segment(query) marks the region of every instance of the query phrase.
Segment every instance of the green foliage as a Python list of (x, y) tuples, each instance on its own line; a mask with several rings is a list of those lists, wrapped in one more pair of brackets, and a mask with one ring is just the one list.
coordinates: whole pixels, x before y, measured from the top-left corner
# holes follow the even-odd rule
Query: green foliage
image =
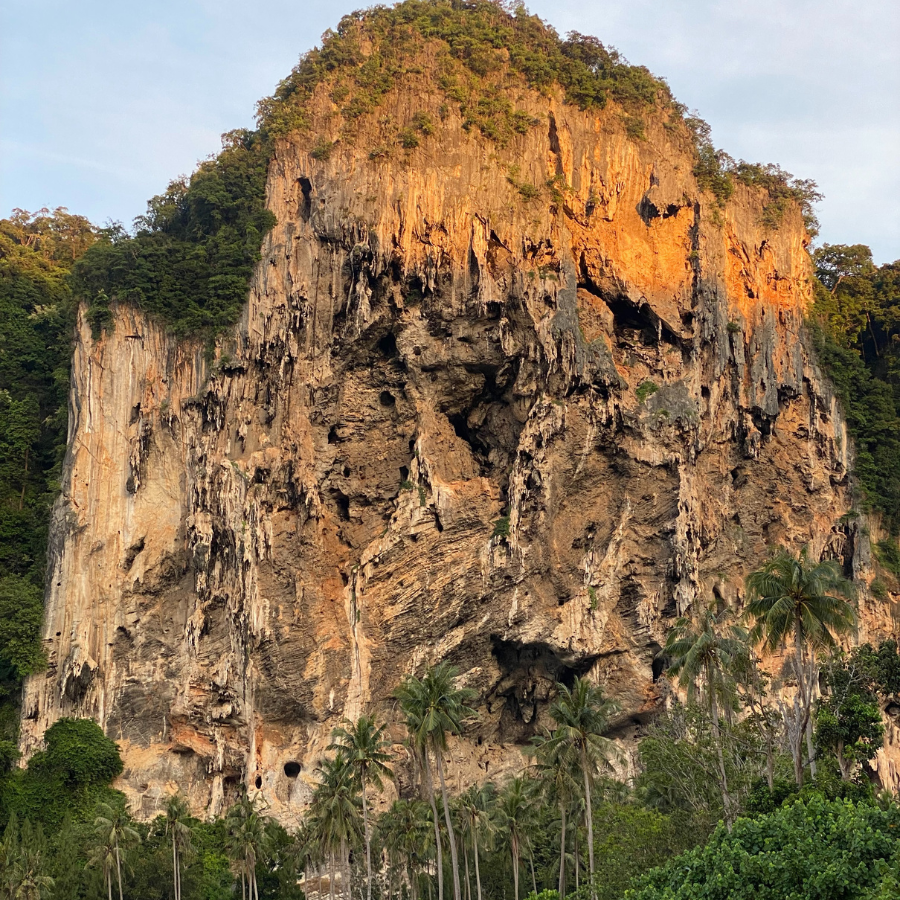
[(495, 522), (493, 531), (491, 537), (504, 540), (510, 536), (510, 518), (508, 515), (500, 518)]
[[(672, 103), (667, 86), (643, 68), (631, 66), (613, 49), (604, 47), (597, 39), (572, 32), (563, 41), (553, 29), (521, 7), (511, 11), (490, 0), (408, 0), (392, 7), (382, 6), (345, 16), (334, 31), (325, 32), (321, 47), (308, 52), (272, 96), (260, 102), (257, 110), (262, 129), (273, 135), (307, 127), (309, 120), (307, 105), (317, 87), (324, 82), (335, 85), (330, 93), (347, 123), (376, 108), (402, 76), (418, 73), (417, 56), (424, 43), (433, 50), (439, 85), (447, 100), (457, 105), (466, 127), (476, 127), (489, 139), (502, 144), (538, 123), (527, 111), (516, 108), (503, 92), (508, 76), (544, 93), (560, 85), (568, 102), (585, 109), (603, 107), (610, 96), (630, 112), (626, 126), (636, 138), (642, 135), (641, 113), (658, 103)], [(415, 120), (412, 126), (425, 134), (432, 133)]]
[(711, 140), (711, 131), (708, 124), (695, 114), (685, 119), (685, 123), (693, 135), (697, 156), (693, 173), (701, 190), (711, 192), (720, 208), (733, 196), (736, 182), (767, 192), (760, 224), (769, 229), (777, 229), (788, 209), (793, 205), (799, 208), (807, 231), (814, 237), (818, 232), (818, 223), (812, 206), (823, 199), (815, 182), (808, 179), (798, 179), (775, 164), (749, 163), (743, 160), (737, 162), (723, 150), (716, 149)]
[(47, 826), (57, 826), (70, 814), (84, 821), (99, 800), (111, 800), (116, 796), (108, 785), (122, 772), (123, 764), (116, 744), (104, 735), (102, 729), (90, 719), (59, 719), (44, 734), (45, 749), (32, 755), (26, 770), (18, 769), (8, 774), (1, 788), (4, 813)]
[(777, 229), (784, 215), (792, 203), (798, 206), (809, 234), (814, 237), (818, 232), (818, 225), (812, 205), (824, 199), (815, 182), (809, 179), (798, 179), (775, 164), (762, 164), (748, 163), (742, 160), (733, 166), (733, 178), (746, 185), (765, 190), (768, 196), (761, 218), (761, 224), (770, 229)]
[(654, 381), (646, 380), (638, 386), (635, 392), (636, 397), (639, 403), (644, 403), (647, 399), (658, 391), (659, 387)]
[(900, 579), (900, 549), (894, 540), (883, 539), (877, 542), (875, 549), (878, 562), (894, 576)]
[(891, 863), (900, 849), (900, 808), (894, 805), (884, 810), (869, 805), (812, 798), (753, 819), (738, 819), (730, 833), (721, 825), (704, 847), (688, 851), (645, 877), (639, 888), (624, 895), (630, 900), (750, 900), (769, 900), (827, 898), (831, 900), (861, 900), (877, 896), (887, 879)]
[[(854, 473), (867, 508), (880, 512), (893, 536), (900, 532), (900, 262), (874, 267), (869, 249), (862, 245), (825, 245), (814, 253), (818, 280), (810, 320), (811, 332), (818, 359), (833, 383), (855, 445)], [(884, 544), (881, 555), (888, 569), (894, 564), (900, 572), (900, 559)]]
[(315, 160), (324, 161), (329, 159), (335, 145), (334, 143), (323, 138), (318, 141), (310, 151), (310, 156)]
[(212, 336), (234, 323), (246, 301), (250, 279), (265, 235), (274, 224), (274, 216), (264, 208), (266, 174), (272, 143), (262, 134), (238, 129), (223, 136), (223, 149), (216, 158), (202, 163), (189, 180), (173, 181), (165, 192), (149, 201), (146, 214), (135, 221), (136, 231), (132, 237), (120, 231), (109, 231), (80, 258), (74, 268), (75, 293), (89, 303), (95, 326), (109, 321), (109, 305), (114, 301), (133, 303), (167, 324), (176, 335)]
[(40, 632), (43, 615), (43, 599), (41, 589), (31, 581), (18, 575), (9, 575), (0, 579), (0, 684), (16, 683), (27, 675), (43, 670), (47, 664), (40, 638)]

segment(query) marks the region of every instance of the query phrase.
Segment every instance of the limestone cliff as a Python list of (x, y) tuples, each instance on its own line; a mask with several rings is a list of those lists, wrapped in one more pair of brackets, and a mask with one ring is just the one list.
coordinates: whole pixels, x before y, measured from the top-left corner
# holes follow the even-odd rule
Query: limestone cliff
[[(279, 222), (266, 240), (243, 319), (208, 362), (201, 346), (177, 341), (131, 307), (118, 307), (113, 327), (96, 340), (82, 317), (74, 359), (68, 459), (55, 515), (45, 638), (51, 667), (25, 688), (23, 742), (27, 752), (59, 715), (93, 716), (120, 743), (127, 768), (120, 782), (140, 816), (151, 816), (178, 785), (198, 811), (218, 812), (244, 782), (258, 787), (282, 821), (293, 823), (308, 795), (310, 774), (338, 721), (371, 708), (393, 721), (390, 693), (404, 674), (443, 658), (454, 662), (479, 694), (480, 720), (451, 750), (462, 780), (496, 775), (517, 762), (521, 745), (543, 724), (554, 681), (591, 671), (623, 706), (617, 734), (627, 739), (662, 702), (656, 654), (674, 617), (712, 600), (740, 608), (744, 576), (777, 544), (841, 558), (851, 571), (864, 553), (850, 510), (848, 442), (842, 420), (804, 342), (802, 323), (810, 292), (805, 230), (795, 209), (773, 230), (760, 226), (763, 194), (741, 186), (723, 208), (694, 181), (691, 143), (656, 115), (637, 138), (615, 104), (593, 113), (522, 87), (518, 102), (536, 124), (503, 148), (485, 139), (445, 106), (426, 73), (410, 75), (357, 125), (353, 141), (338, 132), (331, 99), (318, 92), (311, 129), (280, 139), (268, 173), (267, 204)], [(416, 147), (380, 155), (381, 130), (424, 111), (441, 124)], [(333, 140), (328, 153), (315, 150), (311, 133)]]

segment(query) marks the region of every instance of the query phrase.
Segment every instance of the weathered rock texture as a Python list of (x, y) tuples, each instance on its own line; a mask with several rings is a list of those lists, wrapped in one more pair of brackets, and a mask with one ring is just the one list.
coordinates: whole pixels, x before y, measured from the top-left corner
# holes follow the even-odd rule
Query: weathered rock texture
[[(75, 351), (70, 444), (63, 496), (55, 512), (46, 640), (51, 667), (26, 685), (23, 742), (28, 751), (60, 715), (94, 716), (121, 745), (127, 770), (120, 781), (139, 815), (152, 816), (177, 785), (200, 811), (218, 812), (244, 782), (261, 790), (281, 820), (292, 823), (308, 797), (310, 776), (336, 724), (369, 708), (391, 718), (390, 693), (405, 673), (448, 658), (479, 693), (481, 718), (451, 750), (460, 782), (501, 772), (519, 761), (519, 747), (547, 721), (546, 704), (556, 680), (591, 672), (623, 706), (619, 734), (626, 737), (662, 702), (656, 654), (674, 617), (710, 600), (740, 608), (743, 578), (777, 543), (859, 563), (859, 538), (842, 517), (850, 509), (847, 432), (803, 341), (802, 319), (811, 295), (804, 229), (796, 210), (774, 231), (760, 227), (763, 196), (740, 186), (723, 210), (697, 189), (687, 140), (652, 120), (645, 140), (630, 139), (615, 107), (595, 114), (525, 91), (519, 101), (540, 123), (505, 149), (488, 142), (444, 109), (424, 78), (399, 89), (325, 160), (300, 136), (281, 142), (270, 169), (267, 202), (279, 222), (266, 240), (244, 319), (208, 367), (200, 347), (180, 344), (132, 309), (119, 308), (114, 329), (95, 342), (82, 319)], [(444, 121), (417, 149), (369, 158), (389, 122), (402, 124), (423, 108)], [(329, 101), (321, 97), (314, 132), (329, 134)]]

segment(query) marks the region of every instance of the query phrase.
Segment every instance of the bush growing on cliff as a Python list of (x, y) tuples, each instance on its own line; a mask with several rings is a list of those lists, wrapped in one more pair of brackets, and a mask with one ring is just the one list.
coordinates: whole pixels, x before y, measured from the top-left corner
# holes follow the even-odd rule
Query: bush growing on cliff
[(215, 159), (203, 163), (189, 180), (175, 180), (164, 193), (149, 200), (146, 214), (136, 220), (134, 236), (110, 230), (74, 266), (75, 293), (90, 304), (94, 322), (102, 322), (111, 301), (131, 302), (167, 324), (175, 334), (211, 337), (234, 322), (245, 304), (254, 264), (260, 257), (262, 240), (274, 223), (274, 216), (264, 206), (265, 183), (271, 144), (261, 134), (239, 129), (223, 136), (223, 149)]

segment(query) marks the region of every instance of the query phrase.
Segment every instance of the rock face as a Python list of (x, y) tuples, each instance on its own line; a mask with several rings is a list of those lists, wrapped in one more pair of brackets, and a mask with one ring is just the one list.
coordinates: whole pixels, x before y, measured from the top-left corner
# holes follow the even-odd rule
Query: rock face
[[(51, 667), (26, 685), (22, 749), (32, 751), (49, 723), (63, 715), (93, 716), (119, 744), (127, 767), (120, 783), (138, 815), (151, 817), (178, 786), (199, 812), (218, 813), (243, 783), (259, 788), (282, 822), (294, 823), (308, 797), (309, 779), (336, 723), (370, 709), (395, 722), (390, 694), (404, 674), (448, 658), (479, 693), (480, 719), (451, 750), (461, 783), (501, 773), (520, 760), (520, 748), (546, 720), (554, 682), (591, 672), (622, 705), (618, 734), (627, 739), (662, 702), (656, 654), (674, 617), (713, 601), (740, 609), (744, 576), (778, 543), (860, 564), (860, 537), (843, 516), (850, 509), (848, 439), (835, 403), (807, 351), (801, 328), (811, 279), (799, 212), (789, 211), (777, 231), (760, 226), (763, 195), (741, 186), (723, 209), (698, 189), (686, 140), (652, 119), (643, 141), (630, 138), (615, 107), (593, 114), (525, 90), (520, 101), (539, 123), (504, 149), (472, 133), (412, 76), (347, 140), (316, 154), (302, 135), (280, 141), (269, 171), (267, 203), (279, 222), (267, 238), (243, 319), (208, 362), (201, 347), (180, 343), (131, 308), (118, 308), (114, 328), (96, 341), (82, 318), (74, 359), (69, 448), (62, 497), (55, 511), (45, 639)], [(385, 116), (404, 121), (423, 108), (442, 124), (417, 147), (386, 158), (372, 151)], [(317, 99), (315, 132), (329, 134), (329, 100)]]

